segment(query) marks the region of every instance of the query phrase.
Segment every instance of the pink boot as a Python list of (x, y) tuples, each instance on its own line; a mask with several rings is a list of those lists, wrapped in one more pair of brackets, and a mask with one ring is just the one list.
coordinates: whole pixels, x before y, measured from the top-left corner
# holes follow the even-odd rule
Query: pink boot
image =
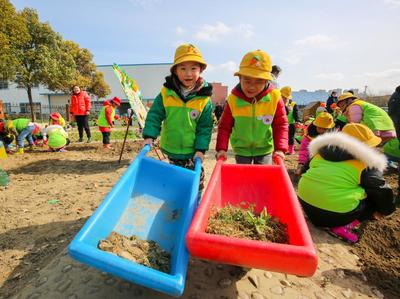
[(350, 227), (349, 225), (345, 225), (345, 226), (330, 228), (329, 232), (333, 235), (347, 242), (352, 243), (357, 243), (359, 239), (357, 235), (353, 232), (352, 232)]
[(295, 154), (295, 150), (294, 145), (289, 145), (289, 155), (294, 155)]
[(361, 223), (359, 220), (355, 219), (355, 220), (346, 226), (350, 227), (348, 228), (352, 230), (354, 229), (358, 229), (360, 227)]

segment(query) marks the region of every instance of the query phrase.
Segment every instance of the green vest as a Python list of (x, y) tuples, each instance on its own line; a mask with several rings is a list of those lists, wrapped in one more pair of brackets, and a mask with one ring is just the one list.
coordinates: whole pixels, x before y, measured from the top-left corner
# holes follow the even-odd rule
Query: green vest
[(279, 90), (275, 89), (255, 103), (250, 103), (232, 94), (228, 98), (228, 103), (234, 119), (234, 124), (230, 138), (230, 142), (235, 154), (249, 157), (270, 154), (274, 149), (273, 135), (272, 128), (272, 124), (278, 103), (281, 97)]
[(400, 147), (399, 141), (397, 138), (393, 138), (395, 139), (392, 139), (386, 143), (385, 144), (383, 148), (384, 149), (384, 153), (393, 157), (400, 158), (400, 152), (399, 145)]
[(194, 148), (196, 136), (197, 123), (203, 111), (210, 99), (210, 96), (196, 96), (185, 103), (173, 90), (163, 87), (161, 93), (163, 104), (165, 110), (166, 116), (162, 124), (161, 132), (160, 145), (161, 148), (168, 153), (185, 155), (194, 154), (195, 148)]
[(309, 169), (301, 177), (298, 186), (298, 194), (301, 199), (312, 206), (325, 210), (340, 213), (346, 213), (355, 209), (366, 196), (365, 190), (360, 186), (361, 172), (366, 168), (365, 164), (357, 160), (350, 160), (338, 162), (329, 161), (324, 159), (318, 154), (311, 160)]
[(294, 101), (290, 101), (292, 102), (288, 103), (287, 108), (288, 106), (288, 113), (287, 117), (288, 119), (288, 124), (294, 124), (295, 122), (295, 120), (293, 114), (293, 109), (296, 104)]
[(66, 143), (66, 138), (62, 132), (60, 131), (62, 130), (55, 130), (50, 133), (49, 132), (48, 141), (48, 147), (56, 149), (61, 148), (65, 146), (67, 142)]
[(115, 114), (115, 108), (111, 105), (106, 105), (108, 106), (103, 106), (99, 114), (98, 121), (98, 126), (103, 127), (110, 127), (110, 125), (107, 120), (105, 113), (106, 108), (111, 107), (112, 110), (111, 115), (111, 120), (114, 120)]
[(384, 110), (377, 106), (367, 102), (361, 100), (357, 100), (348, 107), (350, 107), (353, 105), (359, 105), (362, 109), (363, 113), (363, 117), (361, 123), (367, 126), (373, 131), (380, 131), (395, 130), (392, 120), (389, 116)]
[(18, 118), (20, 119), (15, 119), (11, 122), (13, 122), (13, 125), (17, 132), (20, 133), (26, 128), (31, 121), (30, 119), (22, 118)]

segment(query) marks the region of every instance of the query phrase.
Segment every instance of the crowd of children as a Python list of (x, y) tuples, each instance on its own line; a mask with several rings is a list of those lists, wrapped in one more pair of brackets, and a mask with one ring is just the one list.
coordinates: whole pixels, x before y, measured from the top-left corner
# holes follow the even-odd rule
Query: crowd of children
[[(41, 124), (34, 122), (27, 118), (18, 118), (11, 120), (0, 120), (0, 140), (9, 154), (23, 154), (25, 151), (25, 141), (27, 141), (30, 149), (39, 144), (39, 140), (42, 140), (42, 145), (47, 146), (50, 152), (66, 152), (65, 148), (70, 144), (70, 140), (65, 129), (67, 124), (62, 115), (58, 112), (52, 112), (49, 116), (48, 124)], [(115, 109), (121, 104), (121, 100), (117, 96), (112, 99), (104, 101), (103, 107), (100, 111), (98, 118), (98, 123), (99, 129), (103, 136), (103, 147), (110, 150), (110, 137), (111, 129), (114, 124), (114, 120), (118, 119)], [(88, 142), (91, 142), (91, 133), (86, 127), (87, 117), (83, 117), (83, 115), (76, 115), (77, 108), (75, 107), (71, 113), (74, 117), (73, 120), (78, 120), (80, 116), (84, 119), (79, 121), (78, 128), (79, 138), (78, 142), (82, 142), (83, 129), (85, 129), (88, 135)], [(79, 89), (79, 94), (82, 94), (82, 103), (79, 103), (79, 98), (77, 94), (77, 86), (74, 86), (74, 94), (71, 96), (76, 98), (74, 105), (86, 109), (90, 109), (85, 93)], [(14, 150), (14, 142), (15, 140), (16, 150)]]
[[(355, 231), (361, 220), (378, 219), (393, 212), (396, 208), (393, 193), (385, 182), (383, 172), (387, 164), (386, 156), (372, 148), (384, 144), (384, 152), (392, 159), (400, 159), (399, 143), (392, 120), (381, 108), (360, 99), (351, 92), (345, 92), (338, 97), (332, 92), (328, 106), (320, 105), (314, 115), (302, 125), (297, 105), (292, 98), (291, 88), (287, 85), (277, 90), (276, 73), (272, 74), (273, 68), (270, 56), (260, 49), (245, 54), (235, 75), (240, 80), (229, 95), (219, 120), (216, 147), (216, 159), (227, 159), (229, 142), (237, 164), (272, 164), (274, 155), (285, 159), (285, 154), (295, 154), (295, 137), (296, 127), (303, 126), (304, 130), (299, 150), (297, 173), (300, 178), (298, 186), (298, 195), (305, 214), (313, 224), (326, 228), (332, 234), (352, 243), (357, 242), (359, 238)], [(183, 44), (176, 49), (173, 64), (160, 92), (155, 99), (148, 113), (143, 131), (144, 145), (153, 146), (155, 140), (160, 137), (159, 146), (172, 164), (194, 170), (194, 161), (197, 157), (202, 161), (211, 141), (213, 122), (212, 86), (203, 79), (202, 72), (208, 67), (199, 49), (191, 44)], [(59, 113), (51, 113), (48, 127), (42, 128), (36, 123), (24, 118), (0, 122), (0, 138), (9, 151), (15, 138), (18, 148), (17, 153), (24, 153), (25, 138), (30, 146), (34, 146), (34, 136), (41, 134), (51, 151), (64, 151), (69, 142), (68, 135), (64, 130), (65, 121)], [(115, 97), (104, 102), (98, 118), (99, 129), (103, 136), (103, 148), (110, 149), (110, 134), (117, 116), (115, 109), (122, 104), (119, 98)], [(75, 107), (71, 112), (78, 124), (80, 142), (85, 128), (89, 143), (92, 135), (87, 127), (90, 103), (85, 92), (75, 85), (72, 97)], [(202, 170), (200, 189), (203, 188), (204, 170)]]

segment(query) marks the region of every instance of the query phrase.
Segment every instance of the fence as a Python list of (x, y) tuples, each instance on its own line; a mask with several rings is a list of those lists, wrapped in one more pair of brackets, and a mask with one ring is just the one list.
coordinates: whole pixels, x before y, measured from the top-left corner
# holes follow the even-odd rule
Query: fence
[[(55, 112), (59, 113), (67, 120), (69, 120), (69, 104), (55, 105), (45, 105), (41, 103), (35, 102), (33, 105), (33, 111), (35, 115), (36, 120), (44, 122), (48, 120), (50, 113)], [(3, 110), (6, 118), (12, 119), (21, 118), (31, 118), (31, 108), (29, 103), (3, 103)], [(96, 118), (103, 105), (103, 102), (92, 102), (91, 114), (91, 118)]]

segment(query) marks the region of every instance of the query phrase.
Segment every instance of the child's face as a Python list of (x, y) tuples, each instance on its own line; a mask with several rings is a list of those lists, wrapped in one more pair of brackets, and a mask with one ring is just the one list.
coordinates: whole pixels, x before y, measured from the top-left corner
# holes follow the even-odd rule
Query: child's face
[(190, 62), (183, 62), (177, 65), (175, 69), (175, 73), (180, 81), (184, 87), (189, 88), (194, 86), (199, 78), (201, 73), (201, 67), (199, 63), (188, 61)]
[(81, 91), (79, 86), (74, 86), (73, 91), (75, 94), (81, 93), (79, 92)]
[(344, 111), (344, 109), (345, 109), (347, 105), (346, 100), (344, 100), (337, 103), (338, 108), (342, 111)]
[(243, 92), (248, 98), (252, 98), (256, 96), (261, 92), (263, 91), (268, 81), (264, 79), (261, 79), (244, 76), (240, 76), (240, 82), (241, 88)]
[(327, 129), (320, 127), (316, 127), (316, 130), (318, 134), (324, 134), (327, 130)]

